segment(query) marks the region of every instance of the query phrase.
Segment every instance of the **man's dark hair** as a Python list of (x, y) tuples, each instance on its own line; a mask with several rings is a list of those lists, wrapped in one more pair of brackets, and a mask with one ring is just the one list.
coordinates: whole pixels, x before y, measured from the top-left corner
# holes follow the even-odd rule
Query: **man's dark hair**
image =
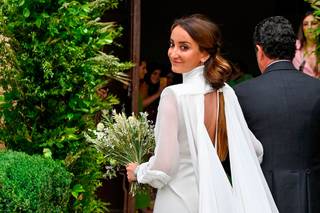
[(296, 37), (294, 31), (290, 22), (285, 18), (281, 16), (270, 17), (265, 19), (255, 26), (255, 30), (253, 35), (253, 39), (254, 45), (260, 45), (267, 56), (272, 59), (283, 59), (292, 60), (295, 55), (295, 49), (296, 51), (295, 43)]

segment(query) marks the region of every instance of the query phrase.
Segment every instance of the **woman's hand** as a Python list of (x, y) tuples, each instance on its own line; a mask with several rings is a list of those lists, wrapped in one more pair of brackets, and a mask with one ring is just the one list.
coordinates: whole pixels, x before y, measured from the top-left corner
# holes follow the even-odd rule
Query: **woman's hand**
[(135, 181), (137, 180), (136, 176), (135, 171), (138, 165), (137, 163), (129, 163), (126, 167), (127, 173), (127, 177), (129, 182)]

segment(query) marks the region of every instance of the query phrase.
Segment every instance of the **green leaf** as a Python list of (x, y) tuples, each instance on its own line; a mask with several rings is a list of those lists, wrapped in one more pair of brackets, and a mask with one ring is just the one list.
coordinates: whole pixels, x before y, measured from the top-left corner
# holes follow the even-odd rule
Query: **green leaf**
[(79, 140), (79, 137), (77, 135), (73, 134), (68, 134), (67, 137), (69, 140)]
[(49, 13), (44, 12), (40, 15), (44, 18), (48, 18), (51, 17), (47, 14)]
[(21, 0), (19, 4), (20, 7), (24, 5), (25, 1), (23, 0)]
[(26, 18), (30, 16), (30, 12), (28, 8), (24, 8), (23, 12), (23, 16), (26, 17)]
[(68, 113), (67, 115), (67, 119), (70, 120), (74, 117), (74, 114), (72, 113)]
[(42, 20), (43, 19), (39, 16), (37, 16), (35, 23), (38, 28), (40, 28)]
[(43, 154), (45, 158), (52, 158), (52, 153), (50, 149), (46, 148), (43, 149)]
[(82, 6), (82, 8), (85, 12), (89, 13), (90, 12), (90, 8), (88, 4), (86, 4)]
[(77, 184), (73, 186), (71, 194), (72, 194), (74, 198), (78, 198), (78, 196), (81, 192), (85, 192), (85, 191), (82, 185), (81, 184)]
[(100, 40), (96, 43), (100, 45), (104, 45), (111, 44), (113, 41), (112, 37), (109, 33), (106, 37), (99, 39)]

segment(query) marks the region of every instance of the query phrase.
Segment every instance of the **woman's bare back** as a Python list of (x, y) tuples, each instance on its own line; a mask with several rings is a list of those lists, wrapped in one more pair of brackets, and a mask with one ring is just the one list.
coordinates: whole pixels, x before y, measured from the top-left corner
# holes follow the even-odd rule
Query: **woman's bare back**
[(214, 144), (215, 138), (216, 127), (217, 119), (217, 95), (216, 91), (215, 91), (205, 94), (204, 99), (204, 123), (206, 127), (208, 133), (212, 143)]

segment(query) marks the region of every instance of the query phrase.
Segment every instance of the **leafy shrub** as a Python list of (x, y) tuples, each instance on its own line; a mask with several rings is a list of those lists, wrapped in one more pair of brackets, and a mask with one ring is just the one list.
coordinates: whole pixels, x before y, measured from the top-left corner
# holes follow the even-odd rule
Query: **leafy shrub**
[(45, 149), (52, 153), (52, 158), (56, 160), (63, 160), (68, 170), (74, 174), (72, 182), (73, 194), (69, 211), (90, 212), (101, 212), (105, 210), (103, 203), (98, 200), (95, 194), (95, 189), (101, 185), (100, 178), (102, 178), (101, 165), (103, 158), (84, 140), (83, 132), (95, 126), (94, 115), (103, 109), (110, 109), (118, 100), (110, 94), (103, 99), (96, 93), (99, 88), (108, 84), (108, 79), (112, 78), (123, 79), (121, 73), (132, 67), (132, 63), (122, 62), (113, 55), (101, 52), (102, 48), (110, 52), (116, 38), (120, 36), (123, 29), (111, 22), (100, 22), (101, 18), (105, 11), (117, 7), (119, 0), (0, 0), (0, 36), (2, 33), (4, 39), (0, 39), (0, 48), (6, 51), (0, 51), (0, 84), (4, 89), (3, 100), (0, 104), (0, 139), (8, 148), (30, 154), (40, 154)]
[(31, 156), (21, 152), (7, 151), (0, 151), (0, 212), (27, 212), (38, 213), (49, 212), (63, 212), (67, 209), (70, 192), (71, 174), (61, 165), (51, 159), (35, 155)]

